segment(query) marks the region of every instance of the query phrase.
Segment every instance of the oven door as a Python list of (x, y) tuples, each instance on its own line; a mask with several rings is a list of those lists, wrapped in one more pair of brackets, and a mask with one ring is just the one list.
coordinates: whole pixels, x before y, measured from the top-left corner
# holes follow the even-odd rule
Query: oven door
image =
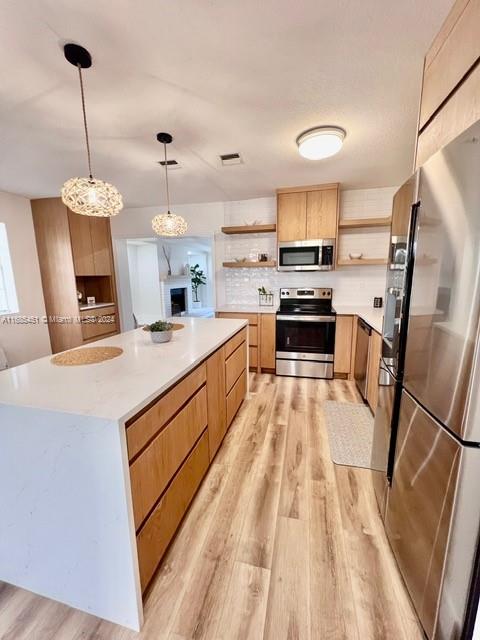
[(278, 314), (276, 325), (276, 344), (277, 358), (290, 357), (294, 354), (305, 354), (305, 359), (312, 359), (326, 361), (333, 361), (335, 337), (335, 316), (314, 316), (282, 315)]
[(310, 316), (284, 315), (278, 314), (276, 325), (276, 374), (288, 376), (327, 379), (332, 379), (334, 375), (334, 369), (335, 316)]
[(308, 271), (321, 270), (322, 254), (322, 246), (318, 243), (309, 243), (302, 241), (288, 243), (280, 243), (278, 249), (278, 270), (283, 271)]

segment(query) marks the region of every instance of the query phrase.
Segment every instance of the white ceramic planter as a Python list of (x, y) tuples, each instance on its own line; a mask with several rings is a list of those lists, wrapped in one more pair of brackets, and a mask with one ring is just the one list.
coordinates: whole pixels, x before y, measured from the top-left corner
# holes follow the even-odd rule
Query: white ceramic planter
[(169, 331), (165, 331), (157, 332), (150, 331), (150, 334), (152, 342), (157, 343), (165, 343), (170, 341), (172, 337), (174, 331), (170, 330)]

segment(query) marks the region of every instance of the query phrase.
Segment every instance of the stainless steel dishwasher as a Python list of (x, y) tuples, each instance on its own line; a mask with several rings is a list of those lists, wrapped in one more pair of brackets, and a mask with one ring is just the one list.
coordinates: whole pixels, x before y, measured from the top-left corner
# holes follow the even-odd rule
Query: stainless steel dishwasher
[(354, 378), (357, 386), (364, 400), (366, 400), (367, 390), (367, 374), (370, 336), (372, 331), (371, 327), (360, 318), (357, 319), (357, 330), (356, 347), (354, 369)]

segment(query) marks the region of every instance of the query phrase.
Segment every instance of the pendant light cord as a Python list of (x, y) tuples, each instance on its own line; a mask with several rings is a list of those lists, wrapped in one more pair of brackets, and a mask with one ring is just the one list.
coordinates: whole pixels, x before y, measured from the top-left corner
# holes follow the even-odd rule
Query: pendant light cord
[(167, 152), (166, 143), (164, 143), (164, 161), (165, 173), (166, 185), (167, 207), (167, 213), (171, 215), (170, 209), (169, 194), (168, 173), (167, 156)]
[[(92, 181), (93, 179), (91, 164), (91, 157), (89, 140), (86, 113), (85, 99), (83, 82), (82, 73), (82, 69), (80, 64), (78, 64), (79, 77), (80, 83), (81, 96), (83, 117), (85, 134), (87, 152), (88, 164), (89, 176)], [(167, 191), (168, 189), (168, 183), (167, 185)]]

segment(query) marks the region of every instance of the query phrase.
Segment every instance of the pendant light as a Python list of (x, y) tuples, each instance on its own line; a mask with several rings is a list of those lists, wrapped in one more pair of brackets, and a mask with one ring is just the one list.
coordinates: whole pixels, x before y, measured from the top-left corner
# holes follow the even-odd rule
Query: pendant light
[(180, 236), (185, 234), (188, 227), (187, 223), (183, 217), (171, 213), (170, 208), (168, 177), (167, 149), (166, 145), (171, 143), (173, 139), (171, 135), (167, 133), (157, 133), (157, 140), (164, 145), (164, 163), (166, 188), (167, 208), (167, 213), (159, 214), (152, 219), (152, 227), (156, 234), (160, 236)]
[(93, 177), (91, 165), (91, 158), (87, 122), (84, 91), (82, 73), (82, 69), (90, 68), (92, 64), (91, 55), (86, 49), (73, 43), (64, 45), (64, 55), (68, 62), (77, 67), (79, 75), (81, 97), (88, 165), (89, 177), (77, 177), (71, 178), (64, 183), (61, 193), (63, 203), (74, 213), (88, 216), (109, 217), (117, 215), (123, 207), (122, 196), (113, 185)]

